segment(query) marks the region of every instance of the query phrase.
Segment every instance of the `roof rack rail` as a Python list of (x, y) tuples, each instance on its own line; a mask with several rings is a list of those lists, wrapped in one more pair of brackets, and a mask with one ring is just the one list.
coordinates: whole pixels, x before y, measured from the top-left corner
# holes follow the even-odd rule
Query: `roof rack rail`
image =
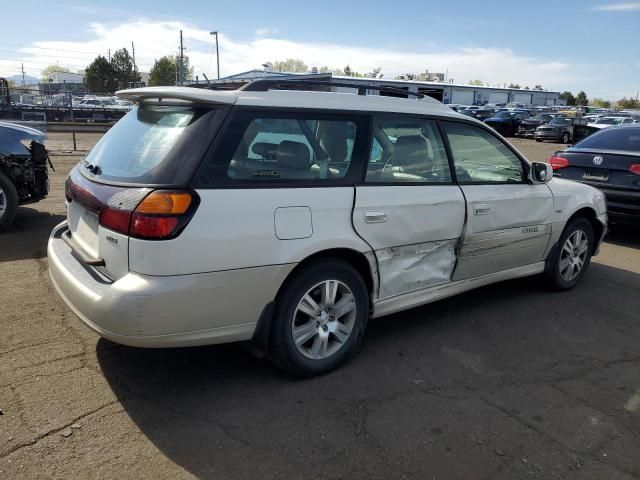
[(366, 95), (366, 90), (373, 90), (401, 95), (412, 96), (416, 97), (420, 99), (425, 97), (424, 94), (389, 86), (364, 85), (355, 83), (343, 82), (338, 82), (330, 80), (300, 79), (288, 77), (290, 78), (278, 78), (260, 79), (254, 80), (243, 86), (239, 90), (256, 92), (261, 91), (266, 91), (275, 89), (306, 90), (306, 87), (312, 86), (325, 87), (341, 87), (358, 89), (358, 95)]

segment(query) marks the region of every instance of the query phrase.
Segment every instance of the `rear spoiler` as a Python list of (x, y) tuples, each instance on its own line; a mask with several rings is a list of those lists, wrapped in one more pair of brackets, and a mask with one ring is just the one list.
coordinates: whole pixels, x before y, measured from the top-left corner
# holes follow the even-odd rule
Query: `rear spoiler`
[(237, 99), (237, 93), (233, 91), (212, 90), (186, 87), (150, 87), (122, 90), (115, 93), (121, 99), (137, 102), (141, 102), (147, 99), (153, 99), (160, 100), (164, 99), (179, 100), (197, 103), (205, 103), (233, 105)]

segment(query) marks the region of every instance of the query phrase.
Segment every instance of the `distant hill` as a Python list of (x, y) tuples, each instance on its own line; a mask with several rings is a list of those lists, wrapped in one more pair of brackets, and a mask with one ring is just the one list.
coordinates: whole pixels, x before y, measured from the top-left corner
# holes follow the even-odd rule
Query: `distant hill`
[[(18, 74), (17, 74), (7, 77), (6, 78), (6, 79), (13, 82), (17, 86), (21, 86), (23, 80), (22, 75)], [(39, 79), (35, 77), (29, 75), (25, 75), (24, 77), (24, 81), (25, 85), (39, 84)]]

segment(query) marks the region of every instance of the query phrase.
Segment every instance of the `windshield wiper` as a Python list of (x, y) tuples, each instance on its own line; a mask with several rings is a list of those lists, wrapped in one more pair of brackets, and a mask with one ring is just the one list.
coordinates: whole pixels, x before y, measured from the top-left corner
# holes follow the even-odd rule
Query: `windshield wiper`
[(100, 175), (101, 173), (101, 169), (98, 165), (94, 165), (84, 160), (83, 165), (88, 171), (94, 175)]

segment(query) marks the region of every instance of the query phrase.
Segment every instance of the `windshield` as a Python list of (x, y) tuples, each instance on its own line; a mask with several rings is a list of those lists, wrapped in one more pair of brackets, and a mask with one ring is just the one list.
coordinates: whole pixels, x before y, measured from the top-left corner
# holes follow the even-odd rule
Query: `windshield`
[(611, 150), (640, 152), (640, 128), (636, 127), (626, 127), (606, 128), (588, 137), (575, 145), (573, 148), (581, 149)]
[(546, 121), (544, 122), (551, 120), (553, 117), (551, 115), (547, 114), (539, 114), (532, 118), (535, 120), (544, 121)]
[(494, 118), (510, 118), (514, 115), (510, 112), (502, 111), (503, 112), (499, 112), (494, 115)]
[(217, 110), (188, 106), (170, 106), (148, 105), (134, 108), (110, 129), (95, 146), (83, 161), (83, 174), (101, 181), (153, 184), (163, 183), (174, 184), (181, 183), (193, 173), (185, 166), (199, 162), (201, 157), (194, 159), (193, 150), (204, 152), (212, 138), (210, 130), (199, 135), (195, 132), (203, 129), (205, 118), (216, 114)]
[(619, 118), (608, 117), (604, 117), (599, 119), (594, 123), (601, 124), (616, 125), (621, 123), (623, 119)]

